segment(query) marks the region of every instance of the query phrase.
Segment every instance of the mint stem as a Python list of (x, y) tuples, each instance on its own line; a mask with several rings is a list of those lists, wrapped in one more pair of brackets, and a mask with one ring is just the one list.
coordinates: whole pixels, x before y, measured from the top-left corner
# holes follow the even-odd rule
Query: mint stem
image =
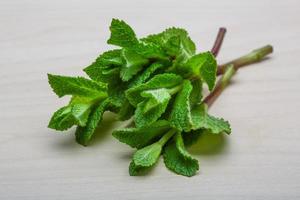
[(213, 91), (204, 99), (204, 103), (205, 103), (210, 107), (217, 98), (228, 85), (231, 79), (235, 73), (240, 67), (257, 62), (261, 61), (264, 57), (273, 52), (273, 48), (271, 45), (267, 45), (263, 47), (258, 49), (257, 49), (246, 55), (241, 57), (221, 66), (217, 71), (221, 70), (222, 71), (218, 74), (223, 74), (221, 78), (218, 81)]
[(226, 31), (226, 28), (222, 27), (218, 29), (220, 30), (219, 31), (214, 44), (212, 50), (211, 48), (211, 53), (216, 57), (218, 54), (221, 48), (223, 41)]
[(213, 103), (220, 95), (222, 92), (226, 87), (229, 83), (231, 79), (235, 73), (236, 71), (234, 67), (234, 65), (230, 64), (227, 68), (222, 76), (217, 83), (213, 91), (204, 99), (204, 103), (206, 103), (209, 108)]
[(225, 71), (228, 65), (233, 64), (236, 70), (241, 67), (261, 61), (264, 57), (273, 52), (273, 48), (271, 45), (267, 45), (258, 49), (254, 50), (248, 54), (236, 59), (224, 64), (220, 65), (217, 70), (217, 75), (223, 74)]
[(175, 94), (179, 91), (181, 90), (182, 86), (183, 85), (180, 85), (176, 86), (170, 89), (168, 89), (169, 94), (173, 95), (174, 94)]
[(165, 146), (164, 145), (176, 132), (176, 130), (172, 128), (172, 129), (167, 132), (158, 142), (161, 146)]

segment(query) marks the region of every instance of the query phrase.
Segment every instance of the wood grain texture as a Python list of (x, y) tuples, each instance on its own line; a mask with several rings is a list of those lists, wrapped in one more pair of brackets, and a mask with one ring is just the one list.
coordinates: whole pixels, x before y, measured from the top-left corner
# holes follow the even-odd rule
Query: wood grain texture
[[(300, 147), (299, 143), (300, 83), (300, 0), (275, 1), (271, 0), (254, 0), (250, 1), (234, 0), (221, 1), (211, 0), (172, 1), (156, 0), (147, 1), (139, 0), (128, 1), (104, 0), (83, 1), (75, 0), (57, 0), (45, 1), (23, 0), (0, 0), (0, 7), (0, 126), (0, 200), (69, 199), (204, 199), (231, 199), (255, 200), (300, 199)], [(192, 152), (200, 161), (200, 171), (198, 175), (188, 178), (175, 175), (167, 170), (161, 160), (149, 176), (141, 177), (129, 177), (128, 167), (133, 150), (115, 140), (110, 134), (112, 129), (123, 124), (114, 122), (114, 115), (107, 115), (92, 144), (85, 148), (74, 143), (73, 129), (62, 134), (46, 128), (50, 116), (54, 110), (65, 103), (68, 99), (57, 99), (48, 86), (46, 73), (69, 75), (83, 75), (82, 68), (93, 61), (100, 52), (112, 48), (105, 44), (109, 35), (108, 27), (112, 17), (122, 18), (134, 27), (139, 36), (160, 31), (169, 26), (179, 26), (187, 29), (201, 51), (210, 49), (220, 26), (226, 26), (228, 30), (219, 58), (220, 62), (228, 61), (253, 49), (268, 44), (273, 44), (275, 51), (270, 59), (239, 71), (232, 84), (217, 101), (210, 111), (218, 116), (222, 116), (231, 122), (233, 131), (231, 136), (220, 139), (220, 148), (215, 153), (205, 154), (195, 147)]]

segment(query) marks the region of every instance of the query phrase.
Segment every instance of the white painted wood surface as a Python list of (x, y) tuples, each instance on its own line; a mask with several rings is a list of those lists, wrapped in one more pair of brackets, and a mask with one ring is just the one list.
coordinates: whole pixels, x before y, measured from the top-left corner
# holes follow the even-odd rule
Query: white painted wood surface
[[(45, 1), (23, 0), (0, 0), (0, 7), (0, 190), (0, 200), (69, 199), (220, 199), (266, 200), (283, 199), (300, 199), (300, 128), (300, 47), (300, 1), (296, 0), (275, 1), (271, 0), (234, 0), (220, 1), (212, 0), (172, 1), (155, 0), (147, 1), (137, 0), (131, 1), (101, 0), (85, 1), (57, 0)], [(219, 151), (208, 155), (194, 148), (192, 152), (200, 161), (201, 167), (199, 174), (191, 178), (181, 177), (168, 171), (161, 160), (150, 175), (142, 177), (130, 177), (127, 170), (133, 150), (113, 138), (110, 134), (115, 127), (123, 125), (115, 122), (112, 115), (106, 115), (105, 124), (100, 128), (94, 141), (87, 149), (74, 143), (73, 129), (63, 134), (46, 128), (49, 118), (53, 111), (65, 103), (68, 99), (58, 99), (51, 91), (47, 82), (46, 73), (69, 75), (83, 75), (82, 68), (92, 62), (99, 53), (111, 47), (105, 44), (109, 35), (108, 27), (112, 17), (124, 19), (133, 26), (139, 36), (160, 31), (169, 26), (185, 27), (189, 32), (201, 51), (210, 49), (219, 26), (226, 26), (228, 30), (219, 58), (219, 62), (224, 62), (266, 44), (272, 44), (276, 51), (267, 61), (241, 69), (234, 79), (234, 83), (222, 95), (210, 111), (231, 121), (233, 131), (232, 135), (224, 138)]]

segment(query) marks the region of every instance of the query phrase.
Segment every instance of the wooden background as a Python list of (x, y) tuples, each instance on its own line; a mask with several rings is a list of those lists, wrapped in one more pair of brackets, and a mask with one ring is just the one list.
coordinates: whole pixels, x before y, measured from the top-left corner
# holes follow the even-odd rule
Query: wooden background
[[(272, 200), (277, 199), (300, 199), (300, 134), (299, 129), (300, 121), (300, 1), (296, 0), (275, 1), (271, 0), (228, 0), (224, 1), (208, 0), (203, 1), (197, 0), (186, 1), (142, 0), (95, 0), (91, 1), (67, 0), (36, 1), (32, 0), (0, 0), (0, 173), (0, 200), (69, 199), (203, 199), (207, 200), (214, 199)], [(228, 30), (218, 61), (222, 63), (266, 44), (272, 44), (275, 50), (270, 59), (239, 71), (232, 84), (221, 96), (210, 111), (214, 114), (228, 119), (232, 123), (233, 135), (215, 138), (216, 144), (211, 144), (211, 138), (203, 139), (213, 147), (210, 151), (203, 147), (204, 140), (190, 151), (200, 160), (200, 171), (195, 177), (188, 178), (176, 175), (167, 170), (161, 160), (149, 176), (131, 178), (128, 174), (128, 166), (133, 150), (111, 137), (111, 130), (123, 124), (114, 121), (114, 115), (107, 115), (92, 144), (87, 149), (74, 143), (73, 129), (63, 134), (46, 128), (52, 112), (67, 102), (66, 98), (58, 99), (48, 86), (46, 73), (69, 75), (83, 75), (82, 68), (92, 62), (99, 53), (111, 47), (105, 44), (109, 34), (108, 27), (112, 17), (123, 19), (133, 26), (139, 36), (161, 31), (168, 26), (177, 26), (186, 28), (197, 43), (199, 51), (210, 50), (219, 26), (226, 26)]]

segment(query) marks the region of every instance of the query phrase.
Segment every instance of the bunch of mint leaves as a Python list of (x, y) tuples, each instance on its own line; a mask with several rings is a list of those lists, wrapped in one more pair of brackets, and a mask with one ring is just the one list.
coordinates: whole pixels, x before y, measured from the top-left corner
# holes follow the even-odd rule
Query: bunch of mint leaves
[(213, 54), (209, 52), (196, 53), (196, 47), (186, 31), (180, 28), (169, 28), (162, 32), (138, 39), (132, 28), (122, 20), (113, 19), (110, 26), (111, 35), (107, 43), (119, 47), (116, 49), (104, 52), (89, 66), (83, 70), (89, 78), (64, 76), (48, 74), (49, 83), (59, 98), (70, 94), (71, 98), (69, 103), (55, 112), (50, 121), (48, 127), (56, 130), (63, 131), (77, 125), (76, 140), (79, 144), (86, 146), (92, 138), (98, 125), (102, 120), (103, 114), (106, 110), (117, 114), (117, 119), (123, 121), (133, 119), (131, 126), (113, 131), (112, 135), (120, 141), (132, 147), (137, 149), (129, 166), (129, 175), (137, 175), (142, 174), (155, 165), (162, 154), (166, 168), (180, 175), (189, 176), (195, 175), (199, 169), (198, 161), (185, 148), (196, 142), (199, 136), (204, 133), (214, 134), (231, 133), (231, 129), (229, 123), (221, 118), (211, 116), (207, 111), (207, 106), (203, 99), (203, 87), (207, 87), (210, 92), (214, 89), (217, 77), (217, 63)]

